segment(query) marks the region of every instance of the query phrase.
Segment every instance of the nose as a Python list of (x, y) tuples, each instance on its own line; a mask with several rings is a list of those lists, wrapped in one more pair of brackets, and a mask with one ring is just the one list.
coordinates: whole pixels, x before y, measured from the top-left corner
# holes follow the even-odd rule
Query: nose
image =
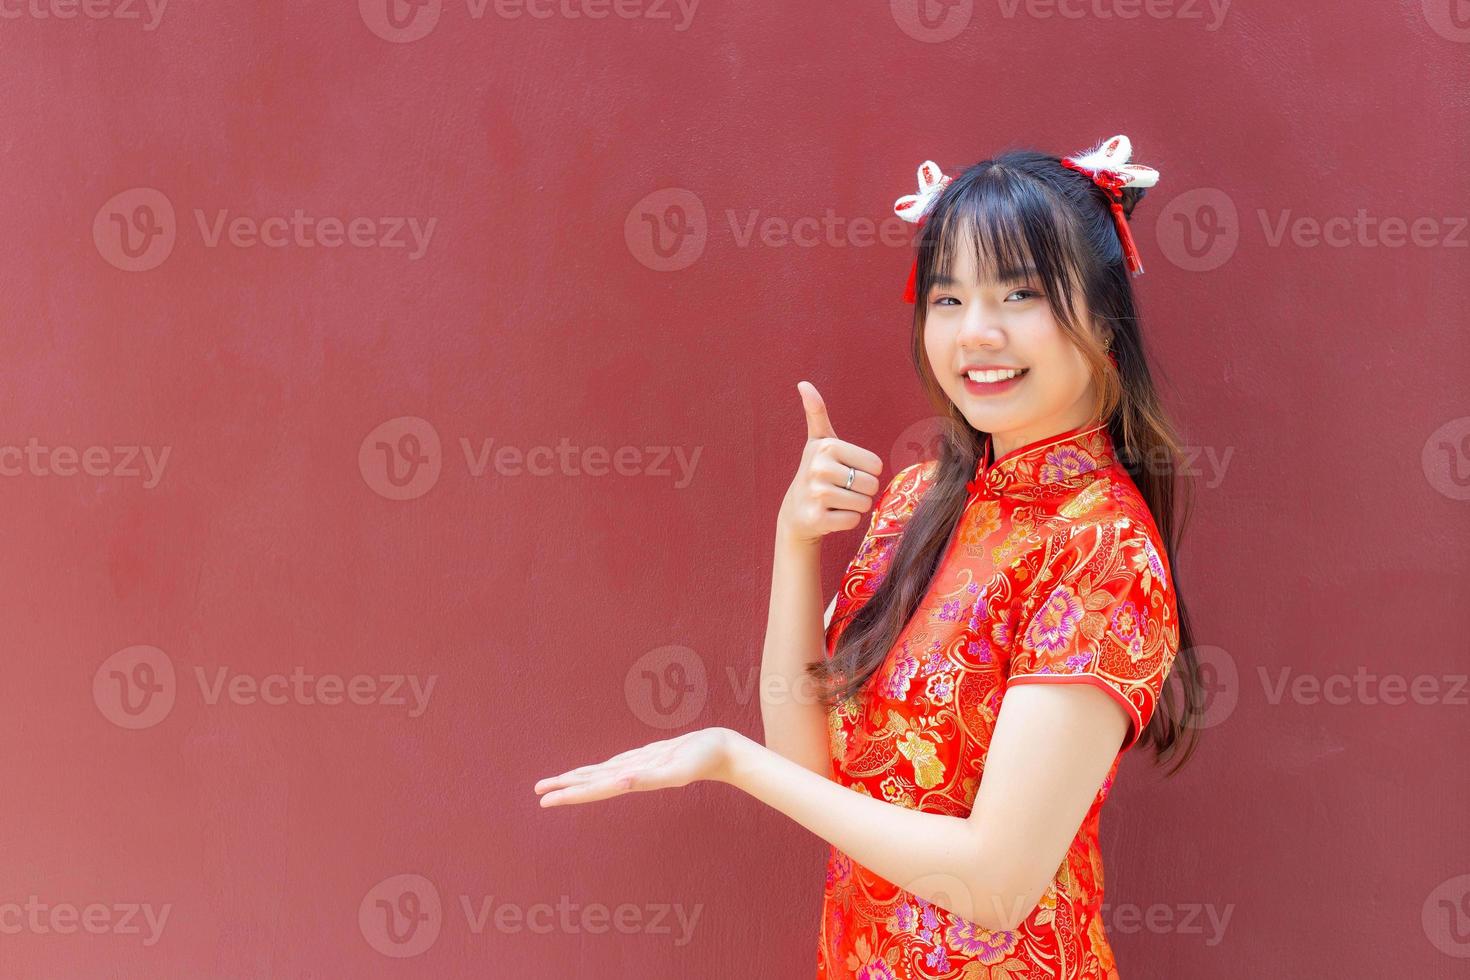
[(1000, 312), (983, 303), (972, 303), (965, 309), (957, 340), (963, 346), (986, 347), (1003, 347), (1007, 340)]

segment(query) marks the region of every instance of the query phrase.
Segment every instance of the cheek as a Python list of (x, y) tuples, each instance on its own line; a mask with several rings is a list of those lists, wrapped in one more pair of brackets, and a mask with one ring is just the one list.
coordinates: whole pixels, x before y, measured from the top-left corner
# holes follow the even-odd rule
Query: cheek
[(1049, 391), (1054, 392), (1059, 399), (1069, 401), (1081, 396), (1091, 381), (1091, 374), (1086, 362), (1081, 353), (1074, 347), (1068, 345), (1061, 349), (1049, 352), (1043, 377)]
[(923, 337), (924, 348), (930, 368), (942, 383), (947, 383), (952, 372), (953, 352), (952, 343), (943, 331), (926, 326)]

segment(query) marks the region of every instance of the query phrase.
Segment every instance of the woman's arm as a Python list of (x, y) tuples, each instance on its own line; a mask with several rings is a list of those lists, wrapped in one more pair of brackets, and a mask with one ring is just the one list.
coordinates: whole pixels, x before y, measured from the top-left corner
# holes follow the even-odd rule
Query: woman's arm
[(798, 382), (806, 420), (807, 436), (798, 468), (778, 513), (767, 627), (764, 640), (759, 691), (765, 746), (816, 774), (830, 779), (831, 761), (826, 709), (819, 698), (820, 691), (805, 668), (825, 656), (820, 573), (821, 541), (825, 535), (858, 527), (872, 508), (881, 486), (882, 460), (872, 452), (837, 438), (819, 392), (807, 381)]
[(825, 652), (825, 637), (822, 625), (820, 567), (820, 543), (796, 540), (777, 530), (768, 615), (762, 658), (759, 692), (765, 746), (789, 760), (830, 780), (831, 762), (826, 713), (805, 670), (807, 665), (821, 659)]
[(795, 820), (879, 876), (991, 931), (1014, 929), (1029, 916), (1055, 874), (1120, 749), (1130, 721), (1121, 704), (1090, 683), (1017, 684), (1006, 692), (985, 760), (984, 774), (968, 818), (915, 810), (870, 797), (817, 774), (728, 728), (707, 728), (632, 749), (606, 760), (538, 781), (534, 788), (544, 807), (591, 802), (627, 793), (677, 787), (704, 779), (727, 782)]
[(1118, 752), (1129, 723), (1123, 708), (1099, 688), (1086, 684), (1034, 684), (1010, 688), (1003, 701), (985, 763), (984, 774), (969, 818), (913, 810), (856, 792), (829, 779), (821, 779), (740, 735), (733, 736), (725, 781), (787, 815), (881, 877), (990, 930), (1015, 929), (1034, 909), (1066, 854)]

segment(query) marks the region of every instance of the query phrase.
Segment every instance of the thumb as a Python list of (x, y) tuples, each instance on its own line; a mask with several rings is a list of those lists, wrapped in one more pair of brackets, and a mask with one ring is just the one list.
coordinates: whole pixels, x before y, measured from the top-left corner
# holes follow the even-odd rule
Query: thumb
[(828, 437), (837, 437), (828, 416), (825, 404), (817, 390), (809, 381), (798, 382), (798, 389), (801, 395), (806, 415), (808, 439)]

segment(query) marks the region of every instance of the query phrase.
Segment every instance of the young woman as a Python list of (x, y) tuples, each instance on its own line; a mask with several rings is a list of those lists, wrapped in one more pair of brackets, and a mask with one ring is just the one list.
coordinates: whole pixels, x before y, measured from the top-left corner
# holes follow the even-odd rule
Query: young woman
[[(945, 422), (936, 455), (880, 481), (880, 457), (838, 438), (815, 387), (802, 383), (809, 438), (780, 511), (761, 690), (815, 690), (820, 697), (762, 697), (765, 745), (725, 728), (704, 729), (644, 746), (536, 783), (542, 806), (581, 803), (706, 779), (727, 782), (787, 815), (829, 843), (817, 976), (865, 980), (1116, 979), (1118, 975), (1100, 914), (1104, 884), (1098, 844), (1099, 813), (1125, 750), (1152, 743), (1156, 758), (1191, 755), (1202, 692), (1173, 560), (1183, 517), (1176, 513), (1176, 440), (1158, 405), (1128, 274), (1139, 269), (1125, 222), (1143, 192), (1120, 165), (1099, 164), (1094, 153), (1066, 159), (1031, 151), (1008, 151), (941, 182), (921, 167), (921, 231), (911, 287), (916, 298), (911, 351), (922, 384)], [(824, 535), (856, 527), (871, 509), (868, 527), (822, 625), (819, 550)]]

